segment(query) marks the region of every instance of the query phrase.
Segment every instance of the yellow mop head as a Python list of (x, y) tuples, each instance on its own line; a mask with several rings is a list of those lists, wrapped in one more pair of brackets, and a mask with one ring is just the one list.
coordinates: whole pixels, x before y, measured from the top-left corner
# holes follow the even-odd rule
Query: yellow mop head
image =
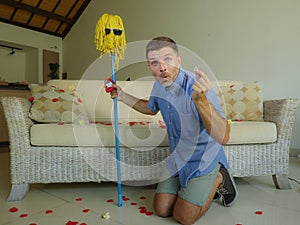
[(97, 24), (95, 31), (95, 41), (96, 49), (100, 51), (100, 56), (101, 58), (104, 53), (107, 53), (114, 54), (116, 59), (115, 62), (115, 67), (118, 68), (118, 66), (119, 60), (124, 58), (124, 54), (126, 46), (125, 32), (122, 20), (118, 15), (112, 15), (104, 13), (98, 21)]

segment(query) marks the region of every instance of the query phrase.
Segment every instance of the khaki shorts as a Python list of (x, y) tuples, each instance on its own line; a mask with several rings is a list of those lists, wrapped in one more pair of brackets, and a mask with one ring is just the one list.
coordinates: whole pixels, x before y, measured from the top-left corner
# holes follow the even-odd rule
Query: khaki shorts
[(187, 186), (184, 188), (180, 187), (180, 183), (179, 178), (178, 176), (174, 177), (171, 176), (171, 177), (159, 183), (157, 187), (156, 193), (161, 193), (174, 194), (179, 196), (183, 199), (193, 204), (201, 207), (205, 205), (208, 197), (212, 189), (214, 183), (218, 174), (220, 168), (219, 164), (212, 172), (204, 176), (196, 177), (189, 180)]

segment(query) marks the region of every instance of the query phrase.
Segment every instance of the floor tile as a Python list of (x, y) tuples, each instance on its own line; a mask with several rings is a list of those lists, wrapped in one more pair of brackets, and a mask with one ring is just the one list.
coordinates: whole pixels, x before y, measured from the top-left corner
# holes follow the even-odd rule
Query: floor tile
[[(79, 225), (86, 225), (105, 224), (110, 225), (171, 224), (179, 224), (171, 218), (160, 218), (153, 214), (152, 200), (155, 192), (155, 186), (131, 186), (123, 185), (122, 190), (122, 207), (118, 207), (117, 190), (117, 184), (108, 182), (94, 183), (52, 184), (32, 184), (29, 192), (23, 201), (15, 202), (7, 202), (6, 199), (9, 193), (10, 188), (9, 177), (9, 157), (8, 153), (0, 153), (0, 225), (61, 225), (66, 225), (70, 221), (75, 222)], [(240, 178), (235, 178), (239, 192), (239, 197), (235, 205), (228, 208), (224, 207), (218, 202), (214, 202), (205, 216), (195, 223), (197, 225), (203, 224), (208, 225), (235, 225), (239, 224), (244, 225), (298, 225), (300, 220), (300, 183), (300, 161), (296, 158), (290, 158), (290, 170), (289, 175), (291, 179), (295, 179), (295, 181), (290, 181), (292, 189), (286, 190), (278, 190), (276, 189), (270, 176)], [(102, 218), (102, 215), (108, 212), (110, 216), (109, 220)], [(15, 207), (19, 210), (13, 213), (9, 211), (11, 207)], [(142, 206), (147, 213), (140, 211)]]

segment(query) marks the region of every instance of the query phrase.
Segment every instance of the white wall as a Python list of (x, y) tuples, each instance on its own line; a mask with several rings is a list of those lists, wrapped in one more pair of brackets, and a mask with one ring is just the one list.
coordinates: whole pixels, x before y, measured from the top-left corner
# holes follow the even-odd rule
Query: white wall
[[(62, 40), (61, 38), (39, 32), (30, 30), (0, 22), (0, 42), (5, 42), (12, 46), (17, 45), (24, 49), (23, 54), (26, 54), (26, 65), (22, 69), (26, 75), (25, 79), (29, 82), (36, 82), (43, 83), (43, 49), (44, 49), (60, 53), (60, 62), (61, 68), (63, 68), (62, 59)], [(11, 81), (12, 75), (9, 74), (7, 80)], [(12, 65), (8, 65), (13, 71), (13, 63)], [(31, 63), (28, 68), (27, 67), (27, 63)]]
[(15, 50), (15, 54), (10, 54), (11, 50), (7, 48), (4, 48), (0, 46), (0, 77), (6, 81), (12, 82), (23, 81), (25, 80), (25, 69), (24, 71), (25, 65), (26, 55), (25, 53), (21, 51)]
[[(103, 13), (117, 14), (122, 17), (126, 31), (127, 43), (149, 39), (159, 35), (166, 35), (172, 37), (179, 44), (197, 53), (210, 67), (218, 79), (228, 79), (248, 81), (264, 80), (264, 99), (300, 97), (299, 85), (300, 57), (300, 1), (294, 0), (193, 0), (186, 1), (180, 0), (153, 0), (149, 1), (131, 0), (114, 0), (106, 1), (92, 0), (88, 7), (63, 42), (64, 60), (64, 72), (68, 72), (69, 79), (80, 79), (89, 65), (99, 57), (94, 45), (94, 31), (97, 21)], [(293, 130), (292, 143), (292, 148), (300, 149), (300, 109), (297, 114), (296, 123)], [(145, 70), (135, 71), (134, 77), (138, 73), (143, 76), (147, 68)], [(103, 64), (109, 72), (109, 65), (103, 58)], [(96, 75), (100, 78), (109, 76), (105, 73)]]

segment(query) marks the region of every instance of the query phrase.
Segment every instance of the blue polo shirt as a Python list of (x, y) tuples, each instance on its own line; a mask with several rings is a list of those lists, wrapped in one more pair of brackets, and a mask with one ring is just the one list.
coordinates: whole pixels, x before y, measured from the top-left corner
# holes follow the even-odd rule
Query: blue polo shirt
[[(177, 77), (171, 86), (167, 87), (162, 86), (157, 80), (154, 84), (148, 104), (148, 108), (154, 112), (160, 111), (166, 125), (169, 143), (170, 153), (167, 162), (167, 167), (173, 176), (179, 175), (180, 183), (182, 187), (186, 187), (189, 179), (199, 176), (205, 175), (209, 173), (220, 163), (223, 167), (228, 168), (228, 163), (224, 151), (223, 146), (213, 139), (207, 132), (203, 124), (203, 122), (191, 96), (193, 92), (192, 87), (196, 80), (196, 75), (186, 71), (181, 68)], [(225, 118), (218, 100), (217, 96), (211, 88), (206, 95), (211, 104), (220, 115)]]

